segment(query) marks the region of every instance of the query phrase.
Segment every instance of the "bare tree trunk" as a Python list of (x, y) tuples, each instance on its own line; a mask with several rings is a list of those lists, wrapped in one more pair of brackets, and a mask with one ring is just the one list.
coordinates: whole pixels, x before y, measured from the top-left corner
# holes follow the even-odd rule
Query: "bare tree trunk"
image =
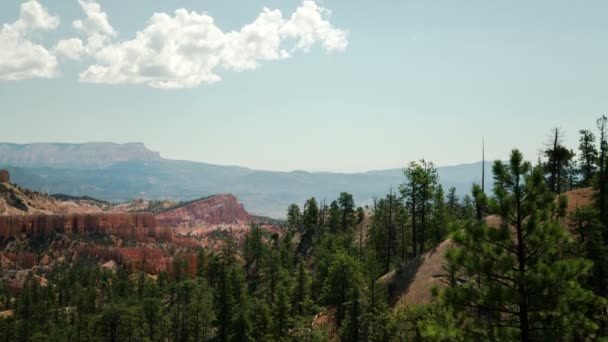
[(528, 304), (527, 288), (525, 279), (526, 265), (525, 243), (522, 230), (523, 228), (523, 219), (521, 215), (521, 205), (522, 200), (521, 196), (520, 179), (518, 174), (516, 182), (515, 196), (517, 205), (517, 221), (516, 225), (517, 235), (517, 256), (520, 276), (521, 278), (518, 285), (519, 301), (520, 338), (521, 342), (528, 342), (530, 339), (529, 333)]
[(421, 215), (420, 236), (420, 249), (419, 253), (421, 256), (424, 252), (425, 237), (426, 213), (426, 201), (427, 203), (426, 195), (423, 195), (421, 206)]
[(387, 257), (386, 272), (388, 273), (390, 270), (391, 259), (392, 239), (392, 188), (391, 188), (389, 196), (389, 210), (387, 220), (387, 253)]
[(413, 257), (417, 256), (417, 237), (416, 216), (416, 201), (415, 197), (416, 187), (415, 182), (412, 186), (412, 196), (411, 200), (412, 210), (412, 241)]

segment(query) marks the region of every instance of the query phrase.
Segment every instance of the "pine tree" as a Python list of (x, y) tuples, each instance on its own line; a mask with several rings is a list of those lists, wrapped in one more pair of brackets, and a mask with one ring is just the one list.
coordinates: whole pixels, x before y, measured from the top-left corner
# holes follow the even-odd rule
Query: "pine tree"
[(340, 226), (343, 232), (348, 229), (353, 227), (355, 223), (355, 205), (354, 200), (352, 194), (346, 193), (347, 192), (342, 192), (339, 197), (338, 201), (340, 212)]
[(316, 199), (313, 197), (306, 201), (304, 206), (304, 210), (302, 219), (304, 227), (308, 229), (314, 228), (318, 224), (319, 220), (319, 210), (318, 205)]
[(302, 259), (300, 260), (298, 270), (296, 282), (295, 295), (295, 304), (294, 306), (298, 315), (303, 315), (311, 300), (310, 291), (310, 287), (311, 279), (305, 264)]
[(360, 290), (358, 286), (354, 286), (352, 293), (352, 297), (349, 303), (348, 313), (340, 334), (343, 341), (357, 342), (363, 339), (361, 338), (362, 322), (362, 307)]
[(207, 283), (204, 279), (199, 279), (194, 287), (192, 295), (192, 304), (189, 308), (188, 316), (190, 320), (188, 323), (192, 338), (196, 342), (202, 342), (210, 340), (213, 336), (212, 331), (213, 331), (212, 324), (215, 320), (215, 314), (213, 306), (213, 294)]
[(266, 300), (260, 298), (252, 297), (252, 308), (251, 312), (252, 330), (252, 338), (256, 341), (261, 342), (271, 340), (271, 329), (273, 325), (271, 309)]
[(239, 271), (236, 266), (236, 261), (233, 242), (228, 241), (223, 248), (221, 256), (219, 260), (215, 301), (217, 316), (216, 326), (218, 327), (217, 337), (219, 341), (226, 342), (230, 340), (236, 318), (239, 310), (245, 309), (239, 306), (239, 300), (242, 295), (241, 288), (243, 284), (240, 282)]
[(302, 221), (302, 215), (299, 207), (297, 204), (293, 203), (288, 207), (287, 216), (287, 224), (288, 228), (293, 229), (293, 230), (298, 229)]
[(447, 252), (448, 266), (456, 280), (451, 286), (441, 292), (440, 297), (449, 308), (459, 313), (469, 334), (483, 339), (517, 339), (524, 341), (561, 338), (595, 328), (594, 324), (585, 314), (589, 308), (598, 298), (590, 291), (583, 288), (581, 282), (590, 270), (591, 264), (588, 260), (572, 256), (565, 252), (572, 241), (567, 231), (560, 225), (555, 213), (561, 211), (551, 191), (546, 185), (540, 168), (533, 169), (529, 162), (524, 162), (521, 153), (516, 150), (511, 153), (510, 164), (506, 165), (497, 161), (494, 165), (494, 197), (489, 202), (488, 211), (500, 218), (500, 227), (491, 227), (481, 221), (471, 220), (452, 236), (456, 246)]
[[(438, 182), (437, 171), (432, 162), (428, 162), (423, 159), (419, 163), (413, 162), (403, 171), (407, 181), (401, 185), (400, 190), (401, 194), (406, 200), (411, 215), (412, 229), (412, 243), (414, 256), (424, 253), (425, 249), (428, 220), (432, 205), (431, 201)], [(418, 246), (418, 252), (415, 250)]]
[(599, 154), (597, 162), (598, 162), (598, 178), (595, 186), (597, 193), (597, 205), (599, 209), (600, 220), (605, 227), (604, 240), (608, 242), (608, 164), (608, 117), (603, 116), (597, 120), (597, 124), (600, 135), (599, 136)]
[(551, 136), (545, 154), (547, 161), (545, 165), (545, 170), (549, 173), (548, 182), (549, 187), (555, 194), (561, 194), (564, 188), (566, 171), (574, 155), (572, 151), (567, 149), (562, 143), (563, 137), (563, 133), (557, 128), (553, 128)]
[(229, 275), (229, 286), (234, 306), (231, 319), (229, 323), (228, 335), (230, 341), (246, 342), (254, 340), (251, 336), (252, 332), (252, 326), (250, 312), (250, 302), (246, 287), (245, 277), (241, 269), (237, 267), (231, 267)]
[(353, 297), (355, 289), (361, 283), (361, 274), (357, 260), (344, 252), (338, 251), (334, 256), (333, 261), (329, 267), (327, 276), (322, 291), (322, 297), (325, 303), (336, 308), (336, 321), (337, 327), (341, 327), (346, 313), (346, 305)]
[(448, 230), (448, 212), (443, 189), (441, 185), (438, 185), (434, 194), (433, 198), (431, 226), (432, 232), (433, 241), (433, 245), (437, 245), (441, 243), (444, 239), (447, 234)]
[(276, 300), (273, 307), (273, 321), (275, 326), (274, 330), (275, 336), (275, 340), (285, 340), (292, 323), (291, 314), (292, 310), (291, 303), (291, 290), (288, 282), (282, 281), (278, 287)]
[(455, 187), (451, 187), (448, 191), (447, 197), (446, 200), (446, 206), (447, 212), (450, 218), (453, 220), (459, 217), (460, 217), (461, 208), (460, 207), (460, 201), (457, 195), (456, 194), (456, 189)]
[(329, 210), (328, 226), (330, 229), (330, 231), (335, 233), (339, 230), (341, 222), (340, 208), (337, 201), (332, 201), (330, 205)]
[(472, 197), (468, 194), (463, 197), (462, 202), (460, 206), (460, 212), (459, 217), (463, 220), (467, 220), (471, 219), (476, 218), (476, 208), (475, 203)]
[(588, 130), (579, 130), (580, 137), (579, 144), (580, 157), (579, 158), (580, 169), (582, 177), (581, 182), (581, 186), (586, 187), (590, 186), (595, 173), (597, 169), (597, 164), (598, 153), (595, 142), (596, 139), (594, 134)]

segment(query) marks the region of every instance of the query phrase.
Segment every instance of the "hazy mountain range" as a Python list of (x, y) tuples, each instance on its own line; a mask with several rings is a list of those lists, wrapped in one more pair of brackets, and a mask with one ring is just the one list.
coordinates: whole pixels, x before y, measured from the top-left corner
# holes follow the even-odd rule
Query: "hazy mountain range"
[[(371, 203), (374, 197), (383, 197), (391, 187), (395, 190), (404, 179), (401, 169), (378, 170), (360, 173), (306, 172), (302, 171), (283, 172), (255, 170), (244, 167), (215, 165), (197, 162), (163, 159), (158, 152), (151, 151), (140, 143), (117, 144), (111, 143), (60, 144), (55, 143), (19, 144), (0, 143), (0, 168), (10, 169), (12, 181), (28, 188), (53, 194), (59, 193), (77, 196), (89, 196), (113, 202), (126, 201), (136, 198), (186, 200), (221, 193), (232, 193), (237, 196), (249, 212), (274, 217), (283, 217), (289, 203), (303, 204), (308, 197), (315, 196), (320, 202), (325, 199), (328, 203), (344, 191), (352, 193), (359, 205)], [(481, 162), (438, 168), (440, 179), (445, 189), (454, 186), (461, 196), (470, 191), (471, 185), (481, 179)], [(490, 162), (485, 164), (487, 188), (491, 185)]]

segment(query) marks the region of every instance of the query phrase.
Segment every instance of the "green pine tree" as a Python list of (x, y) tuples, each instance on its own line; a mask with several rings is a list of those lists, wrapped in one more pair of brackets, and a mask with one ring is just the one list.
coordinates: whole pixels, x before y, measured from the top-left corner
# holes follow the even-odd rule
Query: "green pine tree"
[(458, 313), (469, 336), (484, 339), (531, 341), (538, 340), (555, 340), (597, 328), (591, 319), (585, 315), (592, 304), (598, 302), (598, 297), (580, 285), (591, 269), (591, 261), (571, 255), (566, 252), (573, 241), (565, 228), (560, 225), (555, 213), (561, 211), (552, 193), (545, 183), (541, 168), (532, 169), (531, 163), (524, 162), (520, 152), (514, 149), (508, 166), (498, 161), (494, 166), (494, 198), (488, 201), (488, 211), (499, 219), (499, 226), (491, 227), (483, 222), (471, 220), (452, 235), (456, 246), (447, 252), (448, 267), (452, 276), (452, 286), (440, 292), (440, 299), (452, 310)]

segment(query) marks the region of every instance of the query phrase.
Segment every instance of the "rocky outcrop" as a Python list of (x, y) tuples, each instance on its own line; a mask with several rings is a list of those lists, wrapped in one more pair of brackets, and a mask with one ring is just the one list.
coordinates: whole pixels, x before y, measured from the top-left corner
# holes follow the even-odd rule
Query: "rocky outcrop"
[(133, 247), (131, 248), (122, 248), (117, 251), (118, 255), (118, 262), (127, 266), (130, 272), (142, 271), (151, 274), (157, 274), (161, 271), (167, 270), (167, 268), (170, 264), (171, 259), (164, 254), (162, 250), (158, 248), (142, 247)]
[(33, 253), (29, 252), (19, 253), (20, 254), (14, 253), (6, 253), (0, 252), (0, 265), (2, 269), (15, 268), (23, 268), (28, 269), (34, 267), (36, 264), (36, 258)]
[(173, 257), (167, 255), (162, 249), (154, 247), (129, 247), (116, 250), (117, 255), (114, 259), (119, 263), (125, 265), (131, 273), (141, 271), (150, 274), (157, 274), (164, 270), (171, 275), (175, 276), (178, 271), (175, 267), (181, 267), (181, 272), (192, 278), (196, 276), (197, 268), (197, 258), (195, 254), (190, 253), (177, 255)]
[(163, 213), (156, 215), (156, 219), (159, 225), (171, 227), (196, 227), (221, 224), (238, 224), (236, 223), (246, 224), (251, 222), (252, 218), (233, 194), (222, 194), (188, 204), (188, 205), (167, 211)]
[(9, 171), (3, 169), (1, 170), (0, 171), (0, 183), (10, 183), (10, 176)]
[(47, 215), (43, 214), (31, 215), (14, 215), (0, 216), (0, 240), (6, 240), (10, 238), (17, 238), (24, 235), (34, 238), (50, 236), (51, 233), (104, 234), (117, 236), (121, 238), (147, 242), (149, 238), (156, 239), (170, 239), (171, 233), (168, 229), (158, 228), (153, 214), (149, 213), (97, 213), (89, 214)]

